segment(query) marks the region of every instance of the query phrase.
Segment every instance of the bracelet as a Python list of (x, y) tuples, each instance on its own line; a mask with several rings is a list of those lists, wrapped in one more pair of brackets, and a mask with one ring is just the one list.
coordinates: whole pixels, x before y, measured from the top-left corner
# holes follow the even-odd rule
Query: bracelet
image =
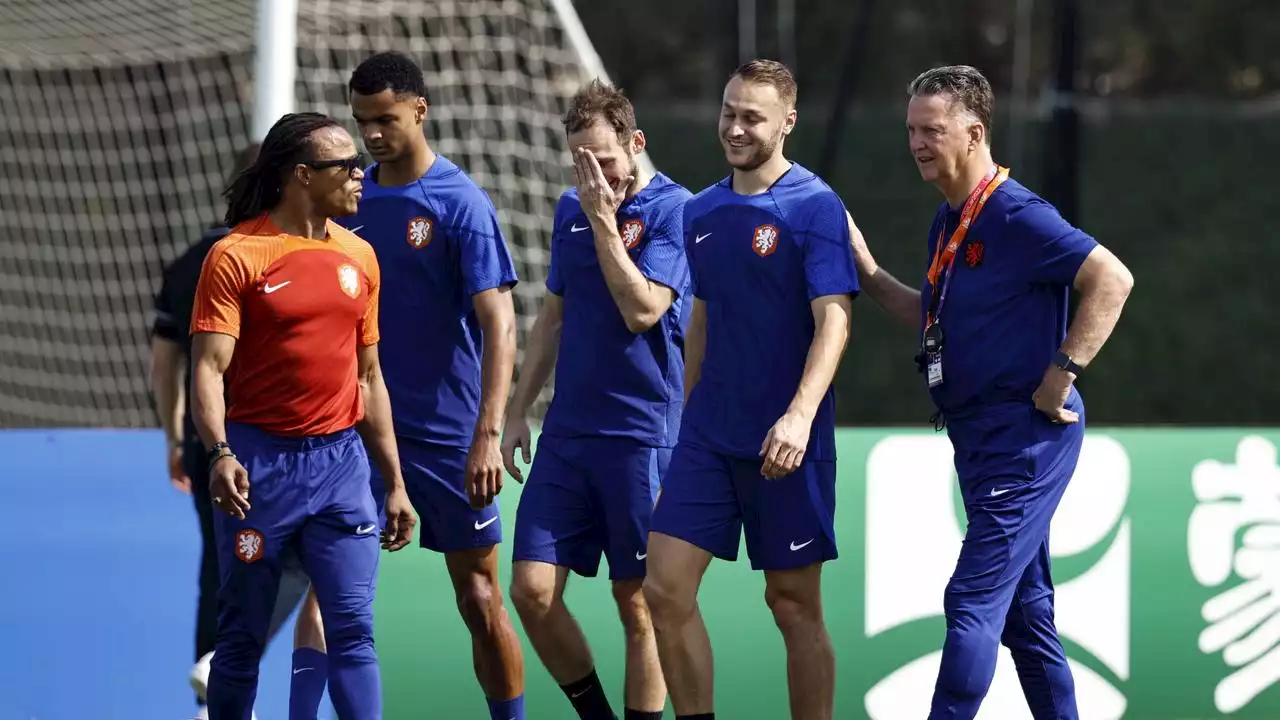
[(208, 450), (207, 457), (208, 468), (210, 471), (217, 461), (228, 455), (235, 456), (231, 453), (230, 444), (224, 441), (218, 441)]
[(208, 470), (211, 471), (218, 461), (224, 458), (231, 458), (235, 459), (237, 456), (228, 449), (227, 451), (216, 454), (209, 461), (208, 466)]

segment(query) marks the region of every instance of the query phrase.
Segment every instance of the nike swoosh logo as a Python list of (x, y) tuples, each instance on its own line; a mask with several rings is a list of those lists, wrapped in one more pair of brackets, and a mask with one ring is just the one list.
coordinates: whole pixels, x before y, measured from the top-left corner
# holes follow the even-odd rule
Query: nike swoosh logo
[(794, 552), (799, 550), (811, 544), (815, 540), (811, 538), (811, 539), (801, 544), (796, 544), (793, 540), (790, 544), (790, 550)]
[(474, 529), (478, 531), (483, 529), (497, 520), (498, 519), (497, 515), (487, 520), (482, 523), (478, 521), (474, 523)]
[(373, 532), (376, 528), (376, 524), (370, 524), (366, 526), (361, 526), (356, 529), (356, 535), (366, 535)]
[(990, 493), (990, 497), (996, 497), (1004, 494), (1010, 491), (1012, 488), (1006, 488), (1002, 489), (993, 489)]
[(273, 286), (268, 283), (264, 285), (264, 291), (267, 295), (275, 292), (292, 283), (290, 281), (286, 281), (278, 285)]
[(305, 671), (311, 670), (314, 668), (301, 668), (293, 670), (293, 674), (295, 675)]
[(699, 243), (711, 235), (713, 233), (706, 233), (708, 234), (699, 235), (695, 237), (695, 244)]
[(575, 223), (571, 228), (571, 232), (580, 232), (589, 229), (590, 225), (583, 227), (578, 227)]
[(365, 225), (361, 225), (350, 229), (349, 231), (353, 233), (355, 233), (362, 229)]
[(644, 560), (647, 556), (647, 552), (642, 554), (642, 553), (637, 552), (636, 555), (636, 559), (639, 560)]

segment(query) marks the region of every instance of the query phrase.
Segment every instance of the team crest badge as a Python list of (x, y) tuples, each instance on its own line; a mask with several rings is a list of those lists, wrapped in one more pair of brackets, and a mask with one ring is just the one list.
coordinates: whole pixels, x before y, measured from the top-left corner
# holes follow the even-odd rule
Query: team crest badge
[(236, 534), (235, 553), (240, 560), (248, 565), (262, 559), (264, 547), (264, 537), (259, 531), (252, 529), (242, 529)]
[(343, 264), (338, 269), (338, 278), (340, 286), (344, 293), (353, 298), (357, 298), (360, 293), (360, 277), (359, 272), (352, 264)]
[(776, 250), (779, 240), (779, 230), (773, 225), (766, 224), (758, 227), (754, 230), (752, 244), (753, 249), (756, 254), (762, 257), (766, 257), (771, 254)]
[(982, 264), (984, 257), (984, 245), (982, 241), (974, 239), (970, 239), (966, 244), (965, 251), (965, 259), (967, 266), (973, 268)]
[(429, 245), (433, 237), (434, 223), (429, 217), (418, 217), (411, 219), (408, 225), (406, 240), (412, 246), (416, 249), (421, 249)]
[(637, 247), (643, 235), (645, 225), (641, 219), (631, 219), (624, 222), (619, 229), (624, 246), (627, 250), (631, 250)]

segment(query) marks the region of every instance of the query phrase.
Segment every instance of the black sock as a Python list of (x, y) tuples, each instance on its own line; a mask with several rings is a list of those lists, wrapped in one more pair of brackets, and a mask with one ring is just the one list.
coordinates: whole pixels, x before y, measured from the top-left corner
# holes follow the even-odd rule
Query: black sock
[(642, 711), (626, 708), (624, 711), (624, 720), (662, 720), (664, 711), (662, 710), (652, 712)]
[(585, 677), (569, 684), (561, 685), (562, 690), (568, 698), (581, 720), (616, 720), (597, 674), (594, 669)]
[(677, 716), (676, 720), (714, 720), (714, 713), (702, 713), (704, 714), (681, 715)]

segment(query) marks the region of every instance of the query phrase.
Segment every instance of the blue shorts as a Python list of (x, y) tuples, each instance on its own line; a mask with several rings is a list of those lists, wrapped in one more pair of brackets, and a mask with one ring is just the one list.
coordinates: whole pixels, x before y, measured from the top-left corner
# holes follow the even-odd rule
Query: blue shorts
[(683, 540), (726, 560), (736, 561), (743, 530), (753, 570), (786, 570), (835, 559), (837, 552), (834, 524), (836, 467), (834, 462), (805, 459), (795, 472), (777, 480), (767, 480), (761, 475), (761, 460), (731, 457), (682, 442), (675, 448), (652, 519), (651, 530)]
[(654, 501), (671, 456), (670, 448), (654, 448), (626, 438), (557, 438), (544, 435), (539, 439), (534, 460), (517, 509), (513, 561), (538, 561), (566, 567), (585, 577), (596, 576), (602, 552), (608, 561), (610, 579), (616, 581), (642, 578), (645, 574), (647, 552), (646, 547)]
[[(409, 500), (419, 517), (418, 531), (421, 547), (439, 552), (446, 553), (489, 547), (500, 543), (503, 538), (498, 499), (483, 509), (473, 509), (465, 487), (465, 471), (469, 448), (443, 445), (397, 436), (399, 458)], [(379, 522), (385, 524), (385, 484), (374, 464), (371, 475), (373, 494), (376, 499)]]

